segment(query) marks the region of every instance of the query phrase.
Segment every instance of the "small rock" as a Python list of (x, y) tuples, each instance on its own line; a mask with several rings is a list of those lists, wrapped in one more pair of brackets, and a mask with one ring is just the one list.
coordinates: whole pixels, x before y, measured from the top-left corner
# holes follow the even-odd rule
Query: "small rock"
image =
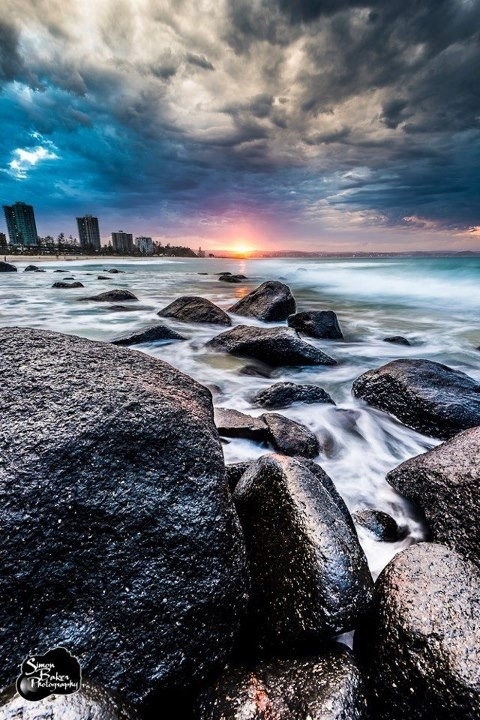
[(228, 326), (232, 325), (228, 315), (220, 308), (210, 301), (204, 298), (196, 296), (183, 296), (178, 298), (157, 313), (161, 317), (169, 317), (184, 322), (205, 323)]
[(282, 415), (274, 413), (269, 413), (261, 416), (269, 431), (269, 439), (275, 449), (281, 453), (290, 456), (299, 456), (307, 458), (312, 458), (318, 455), (320, 451), (320, 447), (317, 437), (305, 426)]
[(297, 331), (310, 337), (320, 339), (343, 339), (343, 335), (336, 314), (332, 311), (305, 311), (288, 316), (288, 325)]
[(56, 269), (52, 272), (59, 273), (66, 273), (69, 271), (62, 269)]
[(466, 374), (439, 363), (422, 359), (398, 359), (376, 369), (368, 371), (355, 380), (352, 393), (376, 408), (393, 415), (406, 425), (429, 436), (446, 439), (467, 428), (480, 425), (480, 384)]
[(207, 343), (206, 347), (219, 352), (225, 352), (242, 357), (250, 357), (274, 366), (319, 365), (335, 365), (336, 361), (312, 345), (298, 338), (287, 330), (279, 327), (263, 328), (240, 325), (220, 334)]
[(86, 297), (81, 299), (87, 301), (106, 302), (113, 302), (138, 301), (138, 298), (134, 294), (127, 290), (115, 289), (116, 290), (107, 291), (94, 296)]
[(108, 272), (112, 274), (125, 274), (125, 271), (114, 268), (110, 269), (105, 271)]
[(383, 338), (383, 341), (386, 342), (399, 345), (409, 346), (411, 345), (410, 341), (406, 338), (402, 336), (389, 336), (391, 337), (387, 337)]
[(377, 540), (390, 543), (399, 541), (405, 538), (408, 531), (400, 529), (396, 522), (391, 516), (384, 512), (377, 510), (366, 509), (357, 511), (352, 515), (355, 523), (366, 529), (375, 536)]
[(124, 312), (136, 312), (139, 310), (138, 306), (134, 306), (115, 305), (104, 308), (109, 311)]
[(201, 694), (195, 716), (196, 720), (368, 720), (367, 703), (364, 680), (353, 654), (344, 646), (333, 643), (325, 648), (322, 655), (297, 659), (272, 659), (251, 667), (230, 668), (208, 689)]
[(252, 461), (244, 461), (226, 465), (226, 474), (227, 482), (231, 492), (233, 492), (240, 479), (242, 476), (250, 466)]
[(128, 331), (110, 340), (111, 344), (123, 346), (130, 346), (142, 343), (150, 343), (162, 341), (186, 340), (186, 338), (172, 329), (162, 324), (156, 324), (147, 327), (140, 331)]
[(463, 553), (470, 560), (480, 565), (480, 468), (479, 464), (480, 448), (480, 426), (456, 434), (452, 439), (429, 451), (406, 461), (387, 474), (387, 481), (399, 492), (422, 509), (430, 529), (434, 541), (447, 545)]
[(225, 274), (219, 276), (218, 280), (224, 282), (235, 284), (241, 283), (242, 281), (242, 277), (235, 275), (229, 274)]
[(111, 280), (113, 279), (109, 277), (104, 275), (100, 275), (96, 277), (98, 278), (96, 279), (101, 280)]
[(45, 269), (37, 267), (38, 266), (32, 265), (28, 265), (24, 270), (24, 272), (45, 272)]
[(278, 281), (267, 281), (244, 297), (232, 306), (229, 310), (229, 312), (236, 314), (255, 318), (267, 322), (279, 321), (286, 320), (289, 314), (294, 313), (296, 308), (295, 300), (288, 286)]
[(372, 715), (383, 720), (447, 720), (451, 719), (476, 720), (480, 717), (480, 687), (479, 678), (480, 656), (480, 575), (477, 567), (452, 550), (433, 543), (418, 543), (397, 554), (380, 575), (375, 586), (375, 599), (371, 612), (361, 625), (355, 636), (356, 646), (368, 672)]
[(266, 365), (258, 365), (248, 364), (241, 367), (239, 371), (238, 370), (239, 374), (247, 376), (259, 377), (270, 378), (272, 375), (272, 369)]
[(335, 404), (329, 394), (319, 386), (311, 385), (302, 385), (291, 382), (280, 382), (274, 384), (268, 388), (257, 393), (252, 399), (252, 403), (256, 404), (268, 409), (278, 409), (287, 407), (296, 402), (300, 402), (308, 404), (319, 403), (326, 403)]
[(0, 272), (17, 272), (17, 267), (9, 263), (2, 261), (0, 261)]
[(256, 418), (236, 410), (224, 408), (215, 408), (214, 413), (215, 424), (220, 435), (227, 437), (248, 439), (260, 442), (266, 442), (270, 439), (270, 435), (268, 427), (263, 419)]
[(348, 511), (332, 482), (318, 465), (314, 473), (301, 461), (279, 455), (267, 455), (252, 463), (240, 480), (233, 494), (244, 532), (251, 575), (250, 609), (248, 638), (256, 638), (260, 647), (291, 652), (315, 646), (327, 637), (353, 629), (360, 620), (370, 604), (373, 584), (366, 561), (351, 520), (347, 521)]
[(79, 288), (83, 288), (84, 286), (81, 282), (77, 281), (71, 282), (61, 281), (60, 281), (53, 283), (52, 288), (63, 289)]

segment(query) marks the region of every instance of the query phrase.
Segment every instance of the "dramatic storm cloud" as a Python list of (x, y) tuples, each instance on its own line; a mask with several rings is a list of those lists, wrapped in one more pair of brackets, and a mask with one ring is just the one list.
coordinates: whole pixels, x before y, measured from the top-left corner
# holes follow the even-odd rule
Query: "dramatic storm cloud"
[(474, 247), (479, 236), (480, 212), (478, 171), (480, 148), (480, 0), (393, 0), (389, 2), (348, 0), (99, 0), (2, 0), (0, 11), (0, 99), (2, 142), (0, 146), (0, 193), (3, 204), (22, 199), (36, 206), (40, 232), (73, 231), (75, 214), (99, 214), (104, 235), (119, 227), (160, 237), (175, 237), (217, 248), (240, 236), (259, 246), (287, 246), (311, 249), (357, 247)]

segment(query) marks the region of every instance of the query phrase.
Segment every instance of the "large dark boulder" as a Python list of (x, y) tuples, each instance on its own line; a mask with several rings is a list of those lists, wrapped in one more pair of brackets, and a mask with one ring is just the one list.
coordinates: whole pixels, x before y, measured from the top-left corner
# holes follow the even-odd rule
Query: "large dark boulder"
[(288, 286), (278, 281), (267, 281), (251, 292), (229, 308), (229, 312), (239, 315), (255, 318), (267, 322), (282, 321), (287, 319), (288, 315), (295, 312), (296, 306), (295, 300)]
[(82, 299), (86, 301), (107, 302), (117, 302), (134, 301), (138, 301), (138, 298), (131, 292), (127, 290), (117, 289), (108, 291), (92, 296)]
[(230, 326), (231, 322), (230, 318), (223, 310), (207, 299), (196, 296), (183, 296), (178, 298), (157, 313), (161, 317), (173, 318), (182, 322), (199, 323), (207, 323), (219, 325)]
[(2, 409), (0, 483), (0, 497), (2, 601), (0, 605), (0, 685), (14, 682), (18, 663), (31, 653), (62, 645), (78, 658), (86, 675), (136, 705), (145, 706), (164, 690), (186, 689), (226, 659), (234, 641), (245, 601), (245, 567), (243, 539), (226, 483), (221, 443), (214, 425), (210, 391), (170, 366), (146, 354), (108, 344), (39, 330), (8, 328), (0, 330), (0, 405)]
[(284, 366), (309, 365), (335, 365), (336, 361), (312, 345), (303, 341), (287, 330), (279, 327), (267, 328), (261, 328), (241, 325), (220, 334), (207, 343), (206, 347), (218, 352), (224, 352), (243, 357), (253, 358), (264, 362), (273, 367)]
[(375, 589), (375, 599), (371, 614), (356, 634), (357, 647), (368, 670), (373, 717), (383, 720), (439, 720), (477, 720), (480, 716), (480, 601), (480, 575), (478, 569), (456, 552), (437, 544), (421, 543), (410, 547), (396, 556), (379, 576)]
[(17, 267), (9, 263), (2, 261), (0, 261), (0, 272), (17, 272)]
[(138, 331), (128, 331), (111, 339), (110, 342), (116, 345), (125, 346), (131, 346), (142, 343), (147, 343), (163, 341), (185, 340), (186, 338), (179, 333), (165, 325), (161, 324), (155, 324)]
[(366, 560), (347, 510), (331, 481), (319, 467), (313, 473), (308, 465), (298, 460), (278, 455), (267, 455), (254, 462), (241, 477), (234, 491), (234, 498), (244, 531), (251, 577), (251, 588), (248, 637), (255, 639), (261, 647), (291, 652), (315, 646), (325, 638), (353, 629), (369, 606), (373, 585)]
[(229, 669), (208, 689), (201, 694), (194, 720), (367, 720), (367, 705), (364, 680), (352, 653), (342, 645), (331, 643), (320, 656), (295, 659), (274, 659), (262, 662), (253, 667), (247, 666)]
[(313, 338), (322, 339), (343, 339), (343, 335), (336, 314), (332, 311), (305, 311), (288, 316), (288, 325), (300, 333)]
[(328, 403), (335, 404), (331, 397), (325, 390), (318, 386), (312, 385), (303, 385), (290, 382), (280, 382), (272, 385), (266, 389), (256, 393), (252, 399), (253, 403), (261, 406), (267, 409), (276, 409), (285, 408), (297, 402), (308, 404), (321, 403)]
[(24, 700), (16, 691), (15, 687), (9, 687), (0, 692), (0, 717), (4, 720), (139, 720), (139, 716), (133, 708), (128, 706), (105, 689), (93, 684), (89, 680), (84, 680), (80, 691), (67, 695), (56, 694), (35, 702)]
[(320, 450), (319, 442), (315, 434), (304, 425), (277, 413), (270, 413), (260, 416), (267, 426), (269, 433), (269, 439), (275, 449), (280, 453), (291, 456), (299, 456), (307, 458), (314, 458), (319, 454)]
[(433, 540), (452, 547), (461, 552), (469, 559), (480, 565), (480, 426), (458, 434), (450, 440), (423, 454), (408, 460), (387, 474), (387, 481), (397, 490), (422, 509), (430, 529)]
[(269, 431), (268, 427), (262, 418), (257, 418), (234, 409), (217, 407), (215, 410), (215, 423), (219, 433), (222, 437), (241, 438), (248, 439), (260, 442), (265, 442), (269, 440)]
[(421, 359), (399, 359), (363, 374), (353, 383), (353, 393), (374, 407), (393, 415), (406, 425), (429, 436), (446, 439), (463, 430), (480, 424), (480, 384), (464, 373), (432, 361)]
[(56, 281), (52, 286), (52, 288), (59, 289), (70, 289), (83, 288), (84, 286), (81, 282), (77, 281), (70, 281), (72, 282), (64, 281)]

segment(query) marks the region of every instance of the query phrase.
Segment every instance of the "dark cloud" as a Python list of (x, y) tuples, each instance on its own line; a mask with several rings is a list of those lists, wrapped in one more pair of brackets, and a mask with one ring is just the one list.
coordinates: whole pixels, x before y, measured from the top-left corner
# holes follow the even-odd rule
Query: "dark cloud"
[(215, 70), (213, 64), (203, 55), (197, 55), (193, 53), (187, 53), (186, 58), (187, 62), (192, 65), (196, 66), (205, 70), (209, 70), (211, 71)]
[(18, 79), (25, 79), (28, 74), (19, 51), (19, 31), (17, 26), (9, 22), (0, 20), (0, 85)]

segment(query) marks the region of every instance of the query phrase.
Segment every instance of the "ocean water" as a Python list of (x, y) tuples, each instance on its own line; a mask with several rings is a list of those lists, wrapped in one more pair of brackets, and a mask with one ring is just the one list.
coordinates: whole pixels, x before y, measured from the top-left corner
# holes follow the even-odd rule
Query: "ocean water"
[[(434, 446), (437, 442), (408, 429), (392, 419), (354, 399), (351, 394), (352, 381), (363, 372), (397, 358), (425, 358), (445, 363), (480, 380), (480, 279), (480, 258), (330, 259), (268, 259), (256, 260), (192, 259), (124, 260), (107, 261), (65, 260), (42, 262), (45, 273), (23, 273), (28, 261), (17, 261), (18, 273), (0, 273), (0, 325), (44, 328), (106, 341), (121, 332), (141, 328), (156, 321), (156, 312), (181, 294), (205, 296), (225, 309), (266, 279), (278, 279), (288, 283), (297, 300), (297, 310), (328, 309), (336, 311), (345, 337), (344, 341), (310, 341), (338, 360), (336, 367), (292, 368), (280, 370), (274, 380), (240, 375), (238, 371), (247, 361), (206, 351), (205, 342), (223, 330), (219, 327), (169, 323), (188, 337), (188, 341), (170, 344), (144, 344), (135, 348), (166, 361), (211, 388), (216, 406), (235, 408), (257, 416), (264, 410), (252, 407), (251, 398), (259, 390), (281, 380), (318, 384), (331, 394), (337, 406), (297, 405), (279, 412), (301, 422), (318, 434), (324, 449), (316, 460), (333, 479), (351, 512), (364, 508), (384, 510), (409, 531), (406, 539), (397, 543), (379, 543), (364, 529), (358, 528), (359, 538), (366, 553), (372, 573), (375, 577), (398, 550), (424, 537), (426, 532), (411, 506), (385, 482), (385, 474), (401, 462)], [(140, 300), (129, 313), (114, 310), (109, 303), (78, 302), (80, 298), (114, 288), (129, 288)], [(247, 440), (233, 440), (223, 447), (226, 462), (256, 458), (269, 450)], [(249, 279), (237, 285), (222, 283), (215, 274), (225, 270), (246, 275)], [(52, 289), (53, 282), (68, 277), (81, 281), (85, 288), (73, 290)], [(382, 342), (387, 335), (405, 335), (413, 344), (410, 348)], [(98, 281), (97, 276), (113, 266), (125, 272)], [(235, 323), (263, 325), (237, 316)], [(67, 269), (69, 274), (53, 273), (57, 269)]]

